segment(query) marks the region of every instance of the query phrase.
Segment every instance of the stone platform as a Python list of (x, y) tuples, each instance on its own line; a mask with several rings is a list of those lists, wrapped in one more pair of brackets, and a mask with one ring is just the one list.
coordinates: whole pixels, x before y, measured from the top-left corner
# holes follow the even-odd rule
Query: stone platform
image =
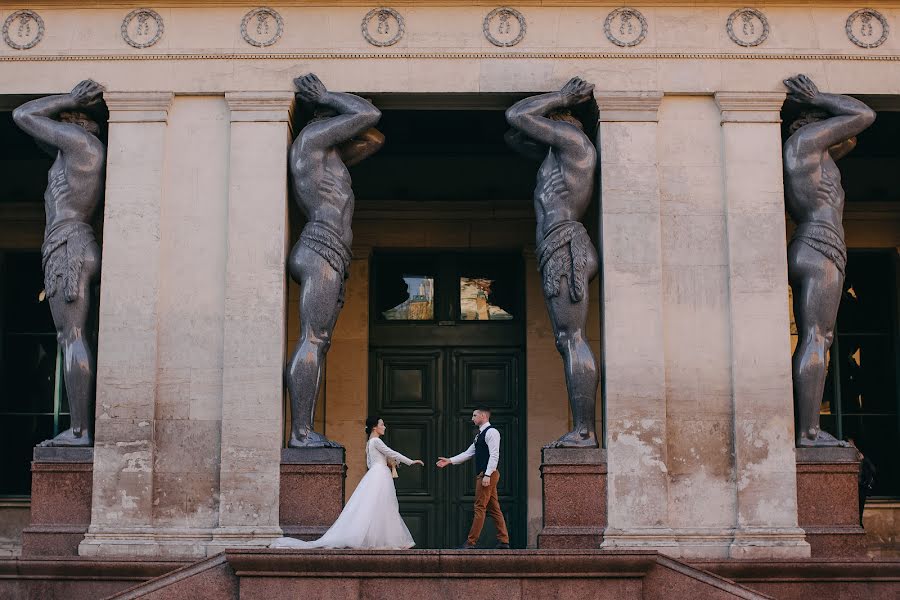
[(722, 578), (653, 552), (507, 551), (389, 551), (291, 550), (245, 551), (228, 551), (218, 562), (214, 559), (175, 572), (112, 597), (116, 600), (129, 600), (146, 597), (196, 600), (197, 578), (202, 576), (223, 595), (217, 597), (251, 600), (282, 598), (364, 600), (496, 598), (507, 600), (544, 600), (552, 598), (605, 598), (653, 600), (685, 596), (722, 600), (734, 598), (761, 600), (767, 597)]
[(32, 473), (32, 485), (30, 523), (23, 531), (22, 556), (77, 556), (79, 546), (90, 524), (91, 516), (93, 465), (93, 448), (35, 447), (33, 452)]
[(599, 448), (594, 449), (562, 448), (543, 448), (541, 470), (543, 499), (543, 526), (538, 538), (538, 548), (543, 549), (596, 549), (600, 547), (607, 522), (607, 471), (606, 450)]
[(282, 450), (281, 459), (279, 523), (285, 536), (307, 540), (320, 538), (339, 516), (344, 504), (346, 469), (344, 448), (288, 448)]
[(864, 529), (859, 524), (858, 488), (859, 454), (855, 448), (834, 447), (830, 448), (800, 448), (796, 450), (797, 468), (798, 525), (805, 530), (812, 557), (866, 557), (867, 545)]
[(615, 598), (619, 600), (649, 600), (676, 598), (757, 600), (761, 598), (835, 600), (860, 597), (869, 600), (895, 600), (900, 594), (900, 560), (817, 559), (789, 560), (725, 560), (686, 563), (649, 551), (589, 551), (551, 550), (475, 551), (232, 550), (192, 563), (146, 559), (90, 560), (76, 557), (0, 559), (0, 598), (14, 600), (136, 600), (256, 600), (260, 598), (302, 598), (310, 600), (373, 600), (495, 598), (519, 600), (562, 598)]

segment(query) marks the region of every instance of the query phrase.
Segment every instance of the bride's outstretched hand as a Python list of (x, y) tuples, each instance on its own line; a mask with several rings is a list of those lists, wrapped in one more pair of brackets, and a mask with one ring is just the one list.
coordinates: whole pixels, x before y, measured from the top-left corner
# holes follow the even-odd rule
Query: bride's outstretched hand
[(411, 465), (415, 465), (424, 466), (424, 462), (421, 460), (414, 460), (411, 464)]

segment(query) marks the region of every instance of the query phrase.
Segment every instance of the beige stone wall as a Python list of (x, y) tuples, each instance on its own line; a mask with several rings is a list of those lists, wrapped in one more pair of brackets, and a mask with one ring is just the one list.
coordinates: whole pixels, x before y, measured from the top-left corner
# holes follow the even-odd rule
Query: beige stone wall
[[(730, 321), (724, 196), (719, 111), (712, 98), (696, 97), (666, 97), (660, 107), (659, 162), (662, 227), (663, 304), (666, 376), (666, 422), (668, 437), (669, 504), (673, 527), (722, 529), (732, 526), (735, 510), (732, 413), (730, 355)], [(705, 501), (696, 502), (699, 490)]]

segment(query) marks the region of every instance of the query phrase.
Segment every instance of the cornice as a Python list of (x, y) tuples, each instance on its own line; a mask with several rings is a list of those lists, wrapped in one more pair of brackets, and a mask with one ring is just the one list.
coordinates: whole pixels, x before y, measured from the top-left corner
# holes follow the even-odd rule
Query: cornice
[(721, 122), (762, 122), (777, 123), (781, 121), (780, 112), (786, 96), (785, 92), (716, 92), (714, 98), (721, 112)]
[(103, 98), (109, 110), (109, 122), (167, 122), (168, 112), (174, 97), (173, 92), (120, 92), (108, 91), (103, 93)]
[(599, 122), (658, 122), (658, 109), (664, 94), (660, 91), (629, 92), (625, 91), (595, 91), (595, 98), (598, 104), (600, 112)]
[(495, 52), (399, 52), (320, 52), (251, 53), (235, 52), (209, 53), (193, 53), (71, 54), (40, 55), (36, 54), (11, 54), (0, 56), (0, 62), (85, 62), (108, 61), (176, 61), (219, 60), (426, 60), (601, 60), (605, 59), (652, 60), (736, 60), (759, 61), (770, 60), (900, 62), (900, 55), (888, 54), (793, 53), (729, 53), (707, 52)]
[(225, 92), (225, 99), (230, 111), (232, 122), (290, 122), (294, 101), (294, 93), (283, 91), (260, 91), (258, 92)]

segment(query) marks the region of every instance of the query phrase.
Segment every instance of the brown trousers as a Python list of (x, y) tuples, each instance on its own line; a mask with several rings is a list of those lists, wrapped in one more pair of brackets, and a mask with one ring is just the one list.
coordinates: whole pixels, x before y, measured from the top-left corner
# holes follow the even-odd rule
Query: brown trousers
[(477, 474), (475, 485), (475, 496), (473, 520), (467, 541), (468, 545), (476, 545), (480, 536), (485, 520), (486, 513), (490, 515), (494, 522), (497, 530), (497, 538), (500, 543), (509, 543), (509, 538), (504, 517), (500, 507), (497, 490), (499, 479), (499, 471), (495, 470), (490, 477), (490, 486), (482, 486), (483, 473)]

